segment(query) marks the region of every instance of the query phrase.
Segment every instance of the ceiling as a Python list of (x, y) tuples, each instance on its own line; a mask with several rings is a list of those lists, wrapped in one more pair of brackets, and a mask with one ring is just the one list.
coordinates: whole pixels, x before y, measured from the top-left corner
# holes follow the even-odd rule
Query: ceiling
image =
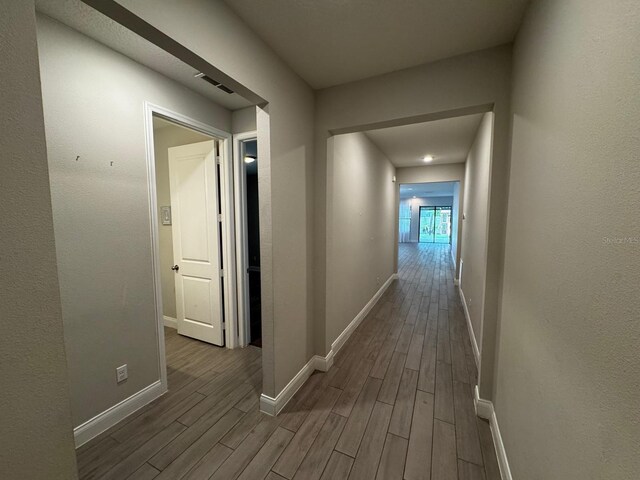
[[(481, 121), (483, 114), (470, 115), (414, 124), (368, 131), (364, 132), (387, 156), (396, 167), (406, 167), (465, 162), (469, 151)], [(421, 159), (427, 154), (434, 156), (433, 162), (426, 163)]]
[(280, 57), (314, 88), (318, 89), (406, 68), (449, 57), (511, 42), (521, 22), (528, 0), (263, 0), (224, 0)]
[(218, 104), (230, 110), (234, 110), (250, 106), (250, 102), (237, 94), (228, 94), (203, 80), (195, 77), (196, 70), (162, 49), (156, 46), (78, 0), (36, 0), (36, 7), (37, 11), (57, 20), (86, 35), (141, 64), (146, 66), (196, 92)]
[(456, 182), (435, 182), (433, 183), (405, 184), (400, 185), (400, 198), (410, 198), (415, 197), (419, 198), (430, 197), (453, 196), (453, 189)]

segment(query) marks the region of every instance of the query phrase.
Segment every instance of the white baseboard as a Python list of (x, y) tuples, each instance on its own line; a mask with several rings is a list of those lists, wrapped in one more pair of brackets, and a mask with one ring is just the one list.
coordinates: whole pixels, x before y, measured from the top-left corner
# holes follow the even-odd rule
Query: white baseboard
[(172, 317), (167, 316), (163, 316), (164, 326), (170, 328), (177, 329), (177, 319)]
[(262, 393), (260, 397), (260, 411), (268, 415), (272, 416), (276, 416), (281, 409), (278, 409), (277, 404), (277, 398), (270, 397)]
[(477, 416), (485, 419), (490, 420), (493, 412), (493, 407), (492, 402), (479, 398), (479, 388), (477, 384), (474, 389), (474, 404)]
[(334, 354), (332, 349), (325, 357), (318, 355), (314, 356), (315, 369), (324, 372), (330, 371), (329, 370), (333, 364), (334, 358)]
[(512, 480), (512, 477), (502, 437), (500, 431), (494, 407), (492, 402), (480, 398), (478, 386), (475, 386), (474, 393), (474, 403), (477, 416), (489, 420), (491, 429), (494, 446), (496, 453), (502, 480)]
[(480, 354), (475, 335), (473, 327), (468, 309), (466, 300), (464, 296), (463, 289), (459, 288), (460, 295), (469, 333), (470, 338), (475, 359), (477, 368), (480, 369)]
[(286, 405), (293, 396), (311, 375), (315, 371), (316, 361), (316, 356), (313, 356), (285, 387), (279, 392), (275, 398), (267, 396), (263, 393), (260, 398), (260, 410), (264, 413), (275, 417)]
[(159, 380), (148, 386), (124, 400), (99, 414), (74, 429), (74, 436), (76, 448), (81, 446), (113, 426), (133, 413), (159, 397), (167, 391), (166, 387), (162, 385), (161, 380)]
[(332, 344), (331, 350), (328, 355), (336, 355), (352, 334), (364, 319), (394, 280), (398, 278), (398, 274), (394, 273), (387, 280), (373, 296), (369, 301), (337, 338)]
[(332, 347), (326, 356), (315, 355), (278, 394), (275, 398), (262, 394), (260, 398), (260, 410), (268, 415), (275, 416), (285, 407), (288, 402), (315, 370), (327, 372), (333, 364), (334, 356), (346, 342), (351, 335), (381, 297), (392, 282), (399, 277), (394, 272), (374, 295), (365, 306), (332, 344)]

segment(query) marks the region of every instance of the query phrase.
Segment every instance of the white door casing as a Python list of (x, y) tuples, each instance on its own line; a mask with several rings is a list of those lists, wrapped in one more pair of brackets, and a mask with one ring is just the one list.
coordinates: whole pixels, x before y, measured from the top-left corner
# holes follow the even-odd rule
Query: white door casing
[(174, 262), (177, 268), (175, 272), (177, 323), (178, 333), (220, 346), (224, 345), (224, 335), (220, 260), (222, 247), (220, 243), (219, 226), (218, 184), (216, 158), (216, 139), (182, 146), (174, 147), (168, 149), (172, 221)]

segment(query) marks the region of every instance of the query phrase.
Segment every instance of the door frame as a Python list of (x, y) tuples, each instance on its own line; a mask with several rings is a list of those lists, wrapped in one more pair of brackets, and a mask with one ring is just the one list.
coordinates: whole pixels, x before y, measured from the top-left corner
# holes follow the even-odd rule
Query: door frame
[(250, 309), (249, 305), (248, 240), (246, 189), (246, 168), (241, 154), (242, 150), (242, 143), (252, 140), (257, 140), (257, 131), (249, 131), (233, 135), (234, 192), (235, 202), (235, 233), (237, 258), (236, 269), (238, 308), (238, 340), (240, 348), (246, 346), (250, 343)]
[(231, 159), (231, 134), (166, 108), (145, 101), (144, 106), (145, 140), (151, 241), (152, 267), (154, 288), (157, 342), (158, 342), (160, 379), (163, 393), (168, 389), (167, 378), (164, 325), (160, 271), (159, 238), (159, 219), (157, 203), (156, 178), (153, 124), (153, 115), (158, 116), (185, 127), (212, 137), (220, 142), (220, 184), (221, 188), (220, 197), (229, 200), (222, 204), (222, 254), (224, 286), (223, 296), (225, 320), (224, 324), (225, 348), (234, 348), (238, 346), (237, 337), (237, 319), (235, 249), (235, 239), (233, 197), (233, 171)]

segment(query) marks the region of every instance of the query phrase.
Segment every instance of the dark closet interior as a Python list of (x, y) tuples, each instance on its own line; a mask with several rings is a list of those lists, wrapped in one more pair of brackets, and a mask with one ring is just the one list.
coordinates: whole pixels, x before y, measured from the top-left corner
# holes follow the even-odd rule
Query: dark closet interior
[(246, 184), (247, 226), (247, 232), (249, 292), (250, 338), (250, 343), (261, 348), (261, 313), (260, 254), (259, 225), (258, 181), (257, 168), (258, 163), (257, 152), (257, 140), (244, 142), (244, 149)]

